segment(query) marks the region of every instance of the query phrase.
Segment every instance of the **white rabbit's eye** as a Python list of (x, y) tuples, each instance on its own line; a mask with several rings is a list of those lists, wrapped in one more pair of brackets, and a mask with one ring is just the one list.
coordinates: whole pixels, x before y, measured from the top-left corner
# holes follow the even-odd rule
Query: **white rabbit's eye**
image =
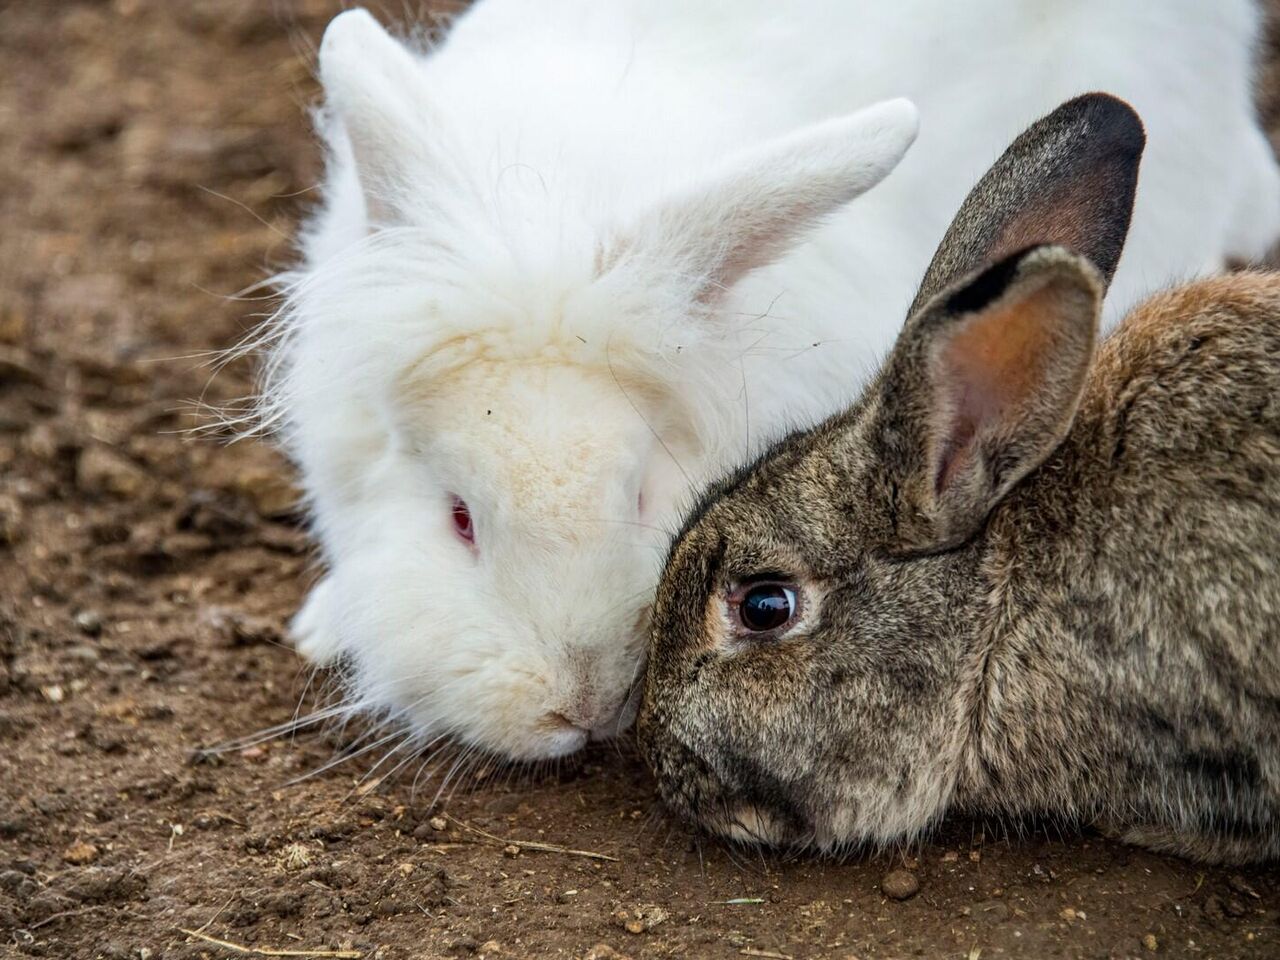
[(474, 545), (475, 536), (473, 520), (468, 506), (465, 501), (455, 495), (452, 499), (451, 513), (454, 529), (459, 538), (469, 545)]
[(771, 580), (748, 582), (733, 590), (728, 599), (730, 610), (738, 625), (743, 631), (754, 634), (775, 633), (784, 629), (796, 620), (800, 611), (799, 593), (796, 587), (788, 583)]

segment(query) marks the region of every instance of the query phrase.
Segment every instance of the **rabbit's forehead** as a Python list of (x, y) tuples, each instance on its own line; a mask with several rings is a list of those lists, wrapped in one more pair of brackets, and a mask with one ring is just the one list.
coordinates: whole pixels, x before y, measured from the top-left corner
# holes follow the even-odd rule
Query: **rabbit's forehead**
[(586, 365), (534, 357), (506, 360), (477, 360), (460, 366), (408, 399), (429, 419), (438, 422), (470, 422), (495, 425), (495, 429), (533, 438), (574, 433), (598, 433), (631, 428), (644, 415), (638, 410), (654, 400), (658, 389), (627, 385), (608, 371)]
[(511, 461), (533, 457), (550, 463), (568, 458), (599, 456), (619, 447), (618, 439), (643, 425), (643, 420), (617, 388), (589, 370), (570, 365), (529, 362), (481, 362), (468, 364), (437, 382), (408, 413), (413, 425), (428, 436), (443, 438), (445, 445), (467, 446), (489, 461)]
[[(431, 386), (406, 413), (409, 430), (420, 437), (434, 468), (457, 487), (456, 494), (509, 514), (508, 519), (533, 527), (564, 523), (632, 506), (650, 465), (656, 443), (652, 430), (655, 422), (670, 422), (660, 399), (640, 385), (624, 386), (608, 372), (585, 366), (524, 360), (468, 363)], [(589, 537), (588, 524), (579, 521), (572, 526), (576, 537)]]

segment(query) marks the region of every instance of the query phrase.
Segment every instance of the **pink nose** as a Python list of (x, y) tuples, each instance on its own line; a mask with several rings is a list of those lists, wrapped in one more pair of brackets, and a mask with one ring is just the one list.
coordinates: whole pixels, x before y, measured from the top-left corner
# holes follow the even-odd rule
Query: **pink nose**
[(582, 718), (578, 716), (572, 716), (567, 713), (559, 711), (550, 711), (541, 718), (542, 724), (549, 727), (560, 727), (571, 728), (585, 731), (589, 731), (591, 727), (589, 723), (584, 723)]
[(604, 710), (591, 705), (588, 709), (578, 705), (564, 705), (560, 709), (550, 711), (543, 715), (541, 723), (552, 728), (571, 728), (587, 733), (595, 740), (608, 739), (614, 736), (628, 725), (622, 722), (622, 711), (620, 705)]

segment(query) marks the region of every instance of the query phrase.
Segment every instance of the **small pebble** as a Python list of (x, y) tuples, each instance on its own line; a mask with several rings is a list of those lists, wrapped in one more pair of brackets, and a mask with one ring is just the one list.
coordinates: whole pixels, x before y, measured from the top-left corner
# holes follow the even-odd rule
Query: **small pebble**
[(23, 533), (24, 513), (22, 505), (14, 498), (6, 496), (0, 496), (0, 544), (17, 544), (22, 538)]
[(88, 664), (96, 663), (101, 660), (101, 655), (96, 647), (86, 644), (76, 644), (66, 650), (66, 657)]
[(124, 498), (131, 498), (140, 494), (147, 481), (147, 475), (126, 457), (112, 449), (104, 446), (91, 446), (82, 451), (76, 464), (76, 481), (79, 488), (86, 493), (97, 494), (105, 493)]
[(899, 869), (890, 872), (881, 880), (881, 889), (885, 896), (898, 901), (905, 901), (916, 895), (920, 888), (919, 880), (916, 874), (908, 870)]
[(447, 821), (442, 817), (434, 817), (429, 820), (429, 825), (433, 831), (444, 831), (447, 826)]
[(1157, 951), (1158, 947), (1158, 942), (1154, 934), (1148, 933), (1142, 937), (1142, 943), (1145, 949), (1151, 952)]
[(93, 610), (83, 610), (76, 614), (74, 620), (77, 627), (86, 635), (95, 637), (101, 634), (103, 627), (103, 622), (100, 614)]
[(98, 858), (100, 851), (94, 844), (83, 841), (79, 841), (66, 848), (61, 856), (65, 862), (75, 865), (85, 865), (91, 863)]

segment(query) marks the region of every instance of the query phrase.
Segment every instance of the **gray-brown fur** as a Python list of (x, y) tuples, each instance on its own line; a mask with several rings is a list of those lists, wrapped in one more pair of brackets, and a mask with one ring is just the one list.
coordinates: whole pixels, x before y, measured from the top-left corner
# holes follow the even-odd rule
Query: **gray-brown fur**
[[(856, 841), (889, 842), (923, 830), (949, 809), (1058, 816), (1097, 824), (1134, 842), (1207, 860), (1249, 860), (1280, 854), (1280, 277), (1255, 273), (1205, 281), (1153, 298), (1098, 347), (1082, 382), (1071, 373), (1079, 351), (1091, 347), (1102, 274), (1088, 265), (1091, 241), (1127, 223), (1127, 203), (1099, 212), (1067, 211), (1094, 224), (1075, 235), (1075, 253), (1056, 247), (1015, 254), (991, 267), (971, 231), (952, 228), (980, 258), (965, 269), (962, 256), (939, 252), (963, 278), (922, 301), (880, 377), (848, 412), (782, 442), (750, 468), (712, 490), (674, 545), (658, 594), (639, 730), (665, 799), (681, 813), (736, 837), (829, 848)], [(1016, 406), (980, 402), (977, 432), (956, 428), (972, 401), (963, 393), (940, 414), (934, 399), (954, 369), (931, 361), (975, 325), (1005, 309), (1037, 335), (1047, 359)], [(728, 626), (724, 591), (744, 579), (768, 573), (799, 584), (810, 610), (779, 639), (738, 638)], [(1043, 397), (1068, 395), (1060, 425)], [(959, 445), (931, 445), (938, 433), (971, 437)], [(1019, 214), (1007, 204), (995, 221), (1003, 231)], [(1089, 153), (1088, 137), (1068, 149)]]

